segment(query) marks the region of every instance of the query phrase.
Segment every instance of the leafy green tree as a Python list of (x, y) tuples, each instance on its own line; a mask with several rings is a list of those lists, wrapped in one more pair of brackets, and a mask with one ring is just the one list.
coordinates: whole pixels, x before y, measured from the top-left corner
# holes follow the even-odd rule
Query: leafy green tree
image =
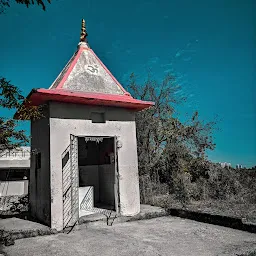
[[(18, 111), (17, 113), (20, 119), (25, 119), (25, 120), (42, 118), (43, 116), (42, 112), (43, 106), (38, 107), (33, 105), (24, 97), (19, 89), (4, 78), (0, 78), (0, 108), (5, 108), (10, 110), (13, 109)], [(24, 130), (17, 130), (17, 126), (18, 122), (12, 118), (6, 118), (0, 116), (0, 154), (6, 150), (10, 150), (25, 145), (29, 142), (29, 137), (26, 135)]]
[[(17, 87), (13, 85), (4, 77), (0, 77), (0, 108), (14, 109), (18, 109), (18, 114), (20, 119), (35, 119), (43, 117), (42, 110), (43, 107), (32, 106), (28, 100), (23, 96), (21, 92)], [(24, 130), (17, 130), (17, 121), (11, 118), (5, 118), (0, 116), (0, 154), (6, 150), (10, 150), (27, 144), (29, 141), (29, 137), (26, 135)], [(44, 10), (46, 9), (45, 2), (51, 3), (51, 0), (44, 1), (42, 0), (15, 0), (16, 3), (25, 5), (28, 7), (37, 3)], [(10, 0), (0, 0), (0, 14), (5, 12), (6, 8), (10, 7)]]

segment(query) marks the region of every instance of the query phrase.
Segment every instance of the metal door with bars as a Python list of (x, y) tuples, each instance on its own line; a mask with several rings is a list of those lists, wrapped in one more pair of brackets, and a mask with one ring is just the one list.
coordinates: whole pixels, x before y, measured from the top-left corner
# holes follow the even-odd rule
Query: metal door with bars
[(63, 229), (69, 226), (73, 226), (79, 218), (79, 204), (78, 185), (79, 187), (78, 180), (78, 138), (71, 134), (70, 137), (70, 144), (67, 148), (62, 155), (62, 173), (63, 195)]

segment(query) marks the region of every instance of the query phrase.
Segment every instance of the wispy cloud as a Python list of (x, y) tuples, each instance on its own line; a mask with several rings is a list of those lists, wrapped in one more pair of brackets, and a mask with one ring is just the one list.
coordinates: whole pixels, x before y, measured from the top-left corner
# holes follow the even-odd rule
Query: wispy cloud
[(151, 63), (157, 63), (159, 61), (159, 57), (153, 57), (151, 58), (150, 58), (148, 62)]
[(176, 59), (177, 58), (184, 55), (184, 54), (189, 53), (194, 53), (197, 51), (193, 50), (187, 49), (189, 50), (182, 49), (184, 50), (180, 50), (176, 52), (178, 53), (175, 54)]
[(175, 70), (172, 68), (171, 69), (167, 69), (163, 72), (166, 73), (171, 73)]
[(176, 94), (180, 94), (184, 91), (181, 89), (175, 92), (173, 93)]
[(171, 63), (167, 63), (169, 64), (161, 64), (161, 67), (166, 67), (173, 66), (173, 64)]
[(186, 57), (188, 58), (183, 58), (183, 61), (188, 62), (192, 60), (192, 57)]

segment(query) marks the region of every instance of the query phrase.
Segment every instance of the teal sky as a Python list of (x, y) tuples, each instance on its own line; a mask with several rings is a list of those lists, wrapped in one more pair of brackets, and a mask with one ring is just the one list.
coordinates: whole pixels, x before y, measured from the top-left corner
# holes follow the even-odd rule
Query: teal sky
[[(107, 1), (77, 0), (52, 0), (52, 4), (48, 4), (46, 13), (37, 6), (27, 8), (13, 2), (5, 14), (0, 15), (0, 32), (1, 36), (0, 45), (0, 76), (4, 76), (20, 88), (26, 94), (33, 88), (48, 88), (75, 51), (79, 39), (81, 18), (86, 18), (89, 44), (104, 63), (121, 83), (125, 86), (130, 73), (135, 71), (142, 79), (146, 78), (148, 67), (156, 79), (163, 78), (166, 73), (174, 71), (183, 87), (179, 93), (188, 97), (188, 102), (184, 105), (179, 107), (181, 118), (185, 119), (186, 113), (190, 114), (197, 109), (201, 118), (206, 121), (212, 121), (217, 114), (221, 120), (218, 124), (219, 130), (214, 133), (215, 141), (217, 145), (216, 149), (209, 153), (209, 158), (216, 162), (230, 162), (234, 165), (239, 163), (248, 167), (256, 165), (256, 103), (255, 99), (256, 91), (255, 63), (256, 55), (256, 19), (255, 15), (256, 1), (252, 0), (192, 0), (136, 0), (123, 1), (111, 0)], [(21, 125), (29, 132), (29, 123)], [(4, 110), (4, 116), (10, 114)]]

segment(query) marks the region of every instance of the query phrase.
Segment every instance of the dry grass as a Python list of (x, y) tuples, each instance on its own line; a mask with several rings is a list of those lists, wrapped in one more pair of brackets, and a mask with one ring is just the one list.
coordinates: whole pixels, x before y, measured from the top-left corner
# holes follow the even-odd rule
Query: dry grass
[[(242, 219), (242, 221), (248, 222), (256, 224), (256, 205), (252, 199), (255, 197), (254, 193), (254, 189), (239, 185), (242, 189), (236, 190), (236, 193), (232, 193), (232, 191), (223, 189), (222, 197), (221, 198), (211, 197), (216, 194), (215, 192), (215, 188), (206, 183), (203, 184), (199, 183), (191, 183), (188, 178), (183, 180), (184, 186), (177, 187), (177, 190), (172, 194), (170, 194), (167, 185), (159, 182), (159, 180), (152, 180), (147, 176), (145, 177), (140, 177), (140, 184), (141, 202), (147, 204), (163, 207), (167, 209), (173, 208), (180, 209), (185, 209), (191, 211), (236, 218)], [(198, 193), (200, 196), (195, 197)], [(220, 185), (219, 188), (223, 188)]]
[(236, 218), (242, 219), (256, 224), (256, 204), (248, 203), (240, 203), (235, 201), (223, 200), (209, 200), (191, 201), (184, 205), (179, 201), (168, 195), (164, 195), (162, 196), (157, 196), (152, 200), (152, 204), (162, 207), (169, 208), (177, 208), (179, 209), (184, 208), (191, 211), (197, 212), (210, 213), (208, 214), (218, 215)]
[(248, 220), (250, 219), (251, 220), (256, 217), (256, 205), (251, 203), (240, 203), (235, 201), (223, 200), (210, 200), (208, 201), (192, 201), (189, 205), (189, 207), (193, 209), (202, 210), (205, 212), (213, 213), (218, 215), (222, 215), (231, 217), (244, 218)]

